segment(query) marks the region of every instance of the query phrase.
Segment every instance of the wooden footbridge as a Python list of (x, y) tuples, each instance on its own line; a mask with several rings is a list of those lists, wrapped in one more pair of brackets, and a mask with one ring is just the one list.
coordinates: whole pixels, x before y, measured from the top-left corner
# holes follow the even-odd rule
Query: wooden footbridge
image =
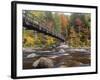
[[(34, 20), (34, 16), (32, 16), (34, 15), (30, 16), (25, 13), (23, 15), (23, 27), (25, 27), (25, 28), (30, 30), (34, 30), (41, 33), (51, 36), (62, 41), (62, 42), (65, 41), (64, 37), (59, 33), (55, 33), (54, 31), (50, 31), (47, 26), (45, 22), (44, 24), (43, 21), (39, 21), (39, 19), (35, 20), (37, 19)], [(41, 25), (41, 23), (42, 23), (42, 24)]]

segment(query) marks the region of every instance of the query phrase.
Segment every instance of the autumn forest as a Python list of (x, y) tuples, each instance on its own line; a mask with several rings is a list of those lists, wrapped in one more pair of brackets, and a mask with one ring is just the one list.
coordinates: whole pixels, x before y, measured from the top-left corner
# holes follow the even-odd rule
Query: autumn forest
[[(42, 11), (35, 11), (27, 10), (23, 10), (23, 14), (24, 14), (30, 17), (37, 23), (41, 25), (49, 31), (58, 35), (64, 38), (64, 42), (70, 47), (90, 47), (91, 39), (89, 38), (91, 38), (90, 34), (90, 30), (91, 24), (90, 26), (91, 20), (90, 16), (91, 17), (89, 13), (68, 13), (58, 12)], [(55, 38), (56, 37), (54, 37), (47, 35), (44, 34), (39, 32), (39, 31), (25, 29), (23, 26), (23, 47), (34, 47), (32, 48), (39, 47), (50, 47), (58, 45), (60, 42), (60, 40)]]

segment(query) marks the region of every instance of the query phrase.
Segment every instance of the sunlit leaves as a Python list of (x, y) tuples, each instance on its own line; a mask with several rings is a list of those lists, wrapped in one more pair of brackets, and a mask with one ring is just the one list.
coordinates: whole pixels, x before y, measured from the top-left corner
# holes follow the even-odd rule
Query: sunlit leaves
[(23, 30), (23, 46), (26, 47), (34, 47), (35, 41), (34, 37), (33, 39), (32, 31), (26, 30), (27, 31)]
[(46, 39), (47, 37), (46, 42), (46, 46), (52, 46), (55, 42), (53, 37), (47, 36)]

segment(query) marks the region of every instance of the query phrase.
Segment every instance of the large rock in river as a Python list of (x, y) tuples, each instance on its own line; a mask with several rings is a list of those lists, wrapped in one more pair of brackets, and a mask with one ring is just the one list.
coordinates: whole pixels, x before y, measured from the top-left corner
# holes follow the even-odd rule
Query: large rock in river
[(50, 68), (54, 67), (54, 64), (52, 60), (48, 58), (42, 57), (39, 58), (39, 59), (35, 61), (32, 65), (34, 68)]

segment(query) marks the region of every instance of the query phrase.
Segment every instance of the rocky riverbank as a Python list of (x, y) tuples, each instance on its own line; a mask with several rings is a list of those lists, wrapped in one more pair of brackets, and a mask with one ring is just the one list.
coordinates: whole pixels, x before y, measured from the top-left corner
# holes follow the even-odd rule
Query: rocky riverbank
[(53, 68), (68, 67), (77, 67), (86, 66), (90, 66), (91, 62), (90, 55), (91, 57), (90, 53), (90, 49), (89, 48), (79, 49), (75, 49), (69, 48), (71, 49), (65, 49), (65, 52), (59, 52), (49, 51), (45, 51), (29, 50), (23, 50), (23, 69), (29, 69), (44, 68)]

